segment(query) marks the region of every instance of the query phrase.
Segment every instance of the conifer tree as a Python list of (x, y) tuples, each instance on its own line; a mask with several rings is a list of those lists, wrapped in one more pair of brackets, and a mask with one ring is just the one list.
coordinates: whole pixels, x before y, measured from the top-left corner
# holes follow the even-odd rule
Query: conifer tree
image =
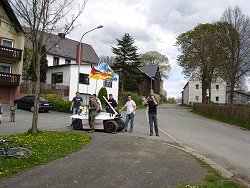
[(114, 65), (113, 67), (116, 72), (119, 72), (120, 76), (120, 91), (123, 92), (124, 90), (137, 92), (138, 87), (137, 87), (140, 82), (141, 75), (140, 74), (137, 68), (140, 64), (140, 56), (137, 52), (138, 48), (134, 45), (134, 39), (127, 33), (125, 33), (124, 36), (123, 35), (121, 39), (116, 39), (118, 43), (117, 48), (113, 47), (112, 46), (112, 51), (115, 55), (115, 60)]

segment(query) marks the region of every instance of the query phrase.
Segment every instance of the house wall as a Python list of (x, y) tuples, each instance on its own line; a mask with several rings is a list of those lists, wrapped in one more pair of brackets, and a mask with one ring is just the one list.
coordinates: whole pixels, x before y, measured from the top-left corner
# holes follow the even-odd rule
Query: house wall
[[(13, 42), (13, 48), (18, 48), (16, 49), (24, 50), (24, 34), (21, 32), (17, 32), (15, 28), (12, 26), (16, 23), (12, 23), (5, 11), (1, 3), (0, 4), (0, 15), (2, 22), (0, 22), (0, 45), (1, 43), (3, 38), (5, 39), (12, 40)], [(8, 104), (12, 103), (14, 99), (18, 98), (20, 95), (20, 86), (10, 86), (6, 85), (4, 86), (0, 86), (0, 102)], [(5, 65), (10, 65), (11, 69), (11, 74), (17, 74), (22, 75), (23, 61), (23, 52), (22, 55), (21, 60), (14, 60), (7, 58), (0, 57), (0, 64)]]
[[(226, 82), (225, 82), (221, 80), (220, 80), (216, 83), (212, 83), (211, 86), (211, 101), (217, 103), (224, 103), (222, 104), (226, 103)], [(219, 89), (216, 89), (216, 85), (219, 85)], [(216, 97), (219, 97), (219, 101), (216, 101)]]
[[(202, 101), (202, 86), (200, 82), (198, 81), (189, 81), (189, 89), (188, 104), (193, 103), (201, 103)], [(198, 89), (196, 89), (196, 85), (198, 85)]]
[[(0, 5), (0, 14), (3, 18), (4, 22), (1, 22), (0, 29), (0, 38), (4, 38), (9, 39), (14, 41), (14, 46), (12, 47), (23, 50), (24, 48), (24, 34), (20, 32), (18, 34), (15, 28), (13, 26), (11, 22), (11, 21), (3, 8), (1, 4)], [(6, 60), (1, 59), (3, 60), (0, 59), (0, 62), (5, 63), (11, 64), (12, 66), (12, 74), (22, 74), (23, 61), (23, 57), (22, 58), (20, 61), (15, 61), (4, 59)], [(7, 24), (5, 23), (6, 22), (10, 24)], [(23, 56), (23, 53), (22, 55)]]
[(188, 105), (189, 105), (189, 99), (188, 101), (189, 97), (188, 99), (189, 95), (189, 83), (187, 83), (184, 88), (182, 93), (184, 94), (182, 94), (183, 100), (183, 104)]
[[(183, 90), (183, 102), (184, 104), (189, 105), (192, 103), (201, 103), (202, 101), (202, 85), (200, 81), (192, 80), (190, 80)], [(218, 79), (216, 83), (212, 83), (211, 86), (211, 101), (215, 103), (225, 103), (226, 101), (226, 81), (225, 83), (222, 79)], [(216, 89), (216, 85), (219, 85), (219, 89)], [(196, 85), (198, 85), (198, 88), (196, 88)], [(207, 94), (208, 96), (208, 92), (207, 90)], [(218, 101), (215, 100), (218, 99)]]
[[(56, 83), (58, 84), (65, 85), (69, 86), (69, 95), (68, 99), (71, 101), (75, 95), (76, 91), (77, 91), (78, 75), (78, 64), (75, 64), (75, 61), (71, 60), (71, 63), (74, 63), (69, 65), (64, 65), (60, 63), (62, 62), (66, 63), (64, 58), (60, 58), (59, 62), (60, 66), (52, 66), (53, 64), (53, 56), (49, 54), (47, 54), (48, 65), (51, 65), (48, 67), (47, 76), (47, 83), (51, 83), (52, 73), (61, 72), (63, 72), (63, 83)], [(104, 86), (104, 81), (102, 80), (98, 80), (90, 79), (89, 81), (89, 85), (83, 84), (79, 84), (79, 91), (84, 100), (84, 104), (86, 104), (88, 100), (88, 96), (95, 93), (98, 94), (100, 89)], [(112, 84), (112, 88), (106, 87), (107, 91), (108, 94), (112, 93), (114, 97), (115, 100), (118, 101), (118, 86), (119, 80), (117, 81), (113, 81)], [(87, 74), (91, 73), (91, 68), (90, 64), (81, 64), (80, 67), (80, 73)], [(117, 77), (119, 78), (118, 74)]]
[[(234, 104), (250, 104), (250, 96), (244, 95), (234, 92), (234, 96), (233, 101)], [(229, 91), (227, 94), (227, 103), (230, 103), (230, 95), (231, 95)]]

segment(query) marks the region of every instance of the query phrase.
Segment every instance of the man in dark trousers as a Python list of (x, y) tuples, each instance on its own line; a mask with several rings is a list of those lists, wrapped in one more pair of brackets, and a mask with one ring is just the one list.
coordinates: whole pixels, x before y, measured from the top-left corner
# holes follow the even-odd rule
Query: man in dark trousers
[(155, 99), (154, 95), (149, 95), (151, 96), (147, 98), (146, 103), (148, 107), (149, 122), (150, 126), (150, 136), (154, 135), (153, 134), (153, 125), (154, 127), (154, 128), (156, 136), (159, 136), (158, 124), (157, 117), (157, 109), (158, 103)]
[[(109, 96), (108, 102), (115, 110), (117, 107), (117, 103), (113, 97), (112, 93), (111, 95), (110, 93)], [(113, 111), (107, 103), (106, 106), (107, 104), (106, 108), (106, 112), (111, 113), (115, 113)]]

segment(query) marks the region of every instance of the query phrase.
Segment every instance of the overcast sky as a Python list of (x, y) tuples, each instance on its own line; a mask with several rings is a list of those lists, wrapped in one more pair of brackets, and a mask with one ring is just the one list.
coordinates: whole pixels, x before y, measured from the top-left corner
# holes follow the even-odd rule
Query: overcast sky
[(113, 56), (111, 49), (111, 46), (117, 47), (117, 43), (116, 38), (120, 39), (125, 33), (129, 33), (135, 41), (135, 45), (139, 48), (138, 53), (144, 53), (148, 51), (157, 51), (167, 56), (172, 68), (169, 79), (164, 81), (164, 88), (170, 97), (179, 97), (182, 90), (187, 81), (181, 73), (182, 72), (181, 68), (177, 65), (176, 60), (178, 53), (177, 49), (174, 45), (176, 40), (176, 37), (182, 33), (194, 28), (198, 23), (211, 23), (219, 20), (224, 10), (230, 6), (233, 7), (238, 6), (245, 15), (250, 15), (250, 0), (88, 0), (84, 12), (79, 20), (78, 24), (80, 24), (68, 37), (79, 41), (83, 33), (99, 25), (104, 25), (102, 29), (96, 30), (84, 36), (82, 42), (90, 44), (95, 50), (99, 56)]

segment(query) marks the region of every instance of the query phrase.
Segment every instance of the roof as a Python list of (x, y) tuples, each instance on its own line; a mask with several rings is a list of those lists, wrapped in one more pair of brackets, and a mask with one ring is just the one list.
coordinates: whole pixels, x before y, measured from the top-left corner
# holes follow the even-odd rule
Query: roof
[(149, 77), (153, 79), (155, 77), (158, 70), (158, 67), (160, 66), (156, 65), (144, 65), (146, 66), (138, 67), (138, 68), (141, 72), (145, 74)]
[[(76, 60), (76, 54), (77, 46), (79, 43), (80, 42), (71, 39), (65, 38), (63, 38), (56, 46), (51, 49), (50, 50), (48, 53), (54, 56), (57, 56), (70, 59)], [(91, 45), (83, 43), (82, 42), (83, 56), (83, 62), (88, 63), (97, 64), (99, 60), (99, 58)], [(47, 49), (48, 49), (59, 41), (62, 38), (57, 35), (46, 33), (45, 34), (45, 39), (44, 41)], [(25, 40), (26, 40), (25, 45), (26, 47), (30, 45), (29, 43), (29, 39), (26, 35)], [(25, 27), (23, 27), (27, 35), (29, 32), (29, 28)]]
[(9, 0), (1, 0), (0, 3), (0, 5), (1, 3), (8, 16), (11, 22), (14, 23), (13, 27), (15, 28), (17, 32), (24, 32), (21, 25), (16, 16), (13, 10), (8, 1)]

